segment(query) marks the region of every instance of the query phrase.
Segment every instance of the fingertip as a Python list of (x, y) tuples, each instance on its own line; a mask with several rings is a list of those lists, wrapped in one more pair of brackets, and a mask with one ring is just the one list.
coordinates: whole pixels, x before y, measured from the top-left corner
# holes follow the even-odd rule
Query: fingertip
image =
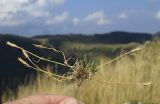
[(59, 104), (84, 104), (84, 103), (73, 98), (68, 98), (66, 99), (62, 102)]

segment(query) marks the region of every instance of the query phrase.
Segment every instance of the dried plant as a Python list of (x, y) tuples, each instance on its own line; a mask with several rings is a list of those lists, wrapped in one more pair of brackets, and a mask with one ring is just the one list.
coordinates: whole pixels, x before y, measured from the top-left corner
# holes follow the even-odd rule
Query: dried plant
[[(20, 47), (13, 43), (9, 42), (7, 42), (7, 45), (11, 46), (11, 47), (20, 49), (25, 57), (25, 60), (20, 57), (19, 56), (18, 61), (22, 63), (24, 65), (28, 67), (36, 70), (43, 73), (48, 76), (51, 77), (52, 77), (58, 81), (73, 80), (75, 80), (77, 82), (78, 86), (80, 86), (82, 81), (82, 80), (90, 78), (93, 74), (91, 69), (94, 68), (91, 66), (95, 64), (91, 63), (91, 64), (84, 63), (84, 61), (78, 61), (80, 60), (75, 61), (74, 65), (69, 65), (68, 62), (70, 58), (68, 59), (67, 60), (65, 54), (61, 51), (59, 51), (54, 48), (50, 48), (40, 45), (36, 45), (34, 44), (35, 47), (44, 49), (53, 50), (53, 51), (61, 53), (63, 56), (64, 62), (62, 63), (55, 61), (42, 57), (39, 56), (29, 51), (24, 49), (25, 48)], [(69, 71), (64, 75), (60, 75), (53, 73), (52, 73), (49, 71), (43, 70), (43, 68), (42, 68), (35, 63), (30, 57), (31, 56), (35, 57), (39, 59), (39, 61), (41, 60), (53, 63), (53, 64), (57, 64), (69, 68)], [(30, 63), (30, 64), (25, 61), (27, 59)]]
[[(30, 64), (25, 61), (25, 60), (20, 57), (19, 56), (18, 61), (25, 65), (25, 66), (36, 70), (45, 74), (46, 75), (55, 79), (58, 81), (65, 81), (69, 80), (69, 81), (73, 80), (78, 84), (76, 85), (81, 86), (82, 82), (86, 79), (90, 79), (96, 72), (99, 68), (109, 64), (131, 53), (141, 50), (139, 47), (123, 54), (109, 61), (104, 64), (97, 66), (96, 66), (94, 62), (86, 62), (86, 60), (76, 60), (74, 64), (73, 65), (69, 65), (68, 62), (70, 59), (66, 59), (66, 57), (63, 51), (56, 50), (56, 49), (52, 47), (53, 48), (44, 47), (46, 46), (38, 45), (34, 44), (35, 47), (43, 49), (51, 50), (55, 52), (61, 53), (63, 56), (64, 62), (62, 63), (45, 58), (37, 55), (29, 51), (24, 49), (25, 48), (20, 47), (13, 43), (9, 42), (7, 42), (7, 45), (11, 46), (11, 47), (20, 49), (25, 57), (30, 63)], [(29, 57), (35, 57), (40, 60), (41, 60), (66, 67), (70, 69), (69, 70), (66, 74), (62, 75), (59, 75), (55, 73), (52, 73), (49, 71), (44, 70), (39, 66)], [(137, 85), (142, 85), (146, 86), (151, 85), (151, 81), (142, 83), (135, 83), (117, 82), (109, 82), (102, 79), (97, 81), (109, 84), (120, 84)]]

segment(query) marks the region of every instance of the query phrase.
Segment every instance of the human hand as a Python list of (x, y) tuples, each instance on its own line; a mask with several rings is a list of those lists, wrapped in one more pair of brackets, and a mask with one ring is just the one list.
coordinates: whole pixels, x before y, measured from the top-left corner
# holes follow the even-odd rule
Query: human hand
[(3, 103), (6, 104), (85, 104), (71, 97), (66, 96), (52, 95), (34, 95), (32, 96), (31, 96), (24, 98), (16, 100), (9, 102)]

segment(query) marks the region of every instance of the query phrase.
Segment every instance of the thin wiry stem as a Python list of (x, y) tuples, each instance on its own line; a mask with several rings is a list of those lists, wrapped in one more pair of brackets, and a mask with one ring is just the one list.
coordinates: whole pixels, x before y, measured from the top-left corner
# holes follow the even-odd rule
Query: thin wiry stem
[(20, 47), (13, 43), (9, 42), (7, 42), (7, 45), (12, 46), (10, 47), (19, 48), (17, 49), (23, 50), (29, 54), (41, 60), (42, 60), (53, 63), (63, 66), (65, 66), (71, 68), (72, 68), (72, 67), (62, 63), (60, 63), (56, 61), (50, 60), (39, 56), (29, 51), (24, 49), (21, 47)]
[[(71, 58), (71, 57), (67, 59), (66, 58), (66, 57), (63, 51), (58, 50), (53, 47), (51, 48), (46, 47), (42, 45), (33, 44), (35, 47), (49, 50), (54, 50), (52, 51), (58, 52), (62, 54), (64, 60), (64, 64), (68, 66), (72, 69), (74, 66), (75, 65), (72, 66), (68, 64), (68, 62)], [(76, 70), (71, 70), (74, 71)]]
[[(36, 64), (33, 63), (33, 61), (31, 61), (30, 59), (28, 59), (31, 63), (33, 66), (26, 64), (27, 62), (26, 62), (22, 59), (21, 58), (18, 58), (18, 61), (20, 61), (23, 64), (28, 67), (37, 70), (38, 71), (44, 73), (46, 76), (48, 76), (48, 77), (52, 77), (58, 81), (61, 81), (61, 80), (70, 80), (71, 79), (71, 77), (69, 78), (69, 77), (65, 77), (52, 73), (48, 71), (45, 71), (36, 65)], [(33, 66), (35, 66), (33, 67)], [(60, 78), (58, 79), (58, 78)]]
[(111, 63), (129, 54), (140, 50), (141, 48), (138, 47), (138, 48), (132, 50), (121, 55), (103, 64), (96, 67), (98, 68), (102, 67)]
[(124, 82), (116, 82), (104, 81), (96, 79), (95, 78), (96, 81), (108, 84), (120, 84), (131, 85), (135, 85), (148, 86), (152, 84), (152, 82), (151, 81), (147, 82), (138, 83)]
[(37, 70), (42, 72), (50, 76), (53, 76), (58, 77), (64, 79), (70, 80), (70, 78), (61, 76), (56, 74), (50, 73), (52, 72), (45, 71), (38, 66), (29, 58), (27, 59), (35, 66)]
[[(7, 45), (11, 46), (12, 47), (20, 49), (25, 57), (33, 66), (30, 65), (22, 59), (20, 58), (17, 59), (23, 64), (28, 67), (36, 70), (41, 72), (50, 77), (52, 77), (59, 81), (71, 80), (75, 79), (79, 81), (83, 80), (83, 76), (86, 79), (91, 76), (86, 77), (86, 75), (91, 74), (90, 69), (89, 72), (85, 69), (88, 69), (89, 66), (88, 65), (84, 66), (80, 63), (76, 61), (73, 66), (72, 66), (68, 64), (68, 60), (66, 58), (63, 52), (64, 51), (59, 51), (54, 48), (48, 48), (41, 45), (34, 45), (34, 46), (45, 49), (53, 50), (53, 51), (62, 53), (64, 59), (64, 63), (58, 63), (60, 62), (50, 60), (39, 56), (31, 52), (26, 50), (21, 47), (17, 46), (18, 45), (8, 42), (7, 41)], [(71, 68), (69, 69), (74, 71), (70, 74), (72, 75), (66, 76), (66, 77), (62, 75), (58, 75), (50, 72), (49, 71), (45, 71), (38, 66), (30, 59), (29, 55), (31, 55), (39, 59), (38, 61), (42, 60), (45, 61), (53, 63), (64, 66)], [(146, 86), (151, 85), (151, 80), (150, 82), (138, 83), (119, 82), (110, 82), (106, 81), (103, 79), (100, 80), (94, 79), (100, 82), (106, 83), (109, 84), (119, 84), (136, 85), (141, 85)], [(104, 64), (97, 66), (96, 69), (102, 67), (111, 63), (127, 55), (136, 51), (140, 50), (142, 48), (137, 48), (135, 49), (134, 49), (121, 55), (120, 56), (113, 59), (109, 61)], [(81, 74), (82, 72), (84, 74), (82, 75)], [(80, 75), (82, 76), (78, 76)], [(80, 77), (80, 79), (78, 78)]]
[[(26, 66), (36, 70), (42, 72), (48, 76), (53, 76), (54, 78), (57, 77), (56, 79), (59, 80), (60, 79), (65, 80), (69, 80), (73, 79), (73, 76), (66, 77), (64, 76), (51, 73), (52, 72), (45, 71), (38, 66), (30, 59), (29, 54), (39, 59), (40, 60), (42, 60), (50, 62), (64, 66), (68, 67), (72, 67), (71, 66), (61, 63), (54, 61), (49, 60), (39, 56), (33, 53), (28, 51), (23, 48), (18, 46), (15, 44), (8, 42), (7, 41), (7, 45), (12, 46), (12, 47), (20, 49), (25, 57), (33, 66), (30, 65), (22, 59), (20, 58), (18, 58), (19, 61)], [(64, 56), (64, 53), (63, 54)]]

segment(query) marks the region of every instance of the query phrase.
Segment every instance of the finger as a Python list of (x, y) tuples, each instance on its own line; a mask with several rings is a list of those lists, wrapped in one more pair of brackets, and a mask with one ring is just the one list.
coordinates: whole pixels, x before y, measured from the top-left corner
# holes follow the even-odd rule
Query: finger
[(41, 94), (43, 95), (36, 95), (30, 96), (24, 99), (30, 103), (28, 104), (32, 103), (30, 104), (60, 104), (60, 102), (61, 102), (65, 99), (69, 97), (65, 96), (53, 95), (47, 95)]
[(16, 100), (12, 102), (4, 103), (5, 104), (82, 104), (84, 103), (80, 102), (73, 98), (65, 96), (53, 95), (32, 95), (34, 96), (29, 96), (29, 97), (18, 100)]
[(85, 104), (79, 101), (74, 98), (66, 96), (61, 96), (53, 95), (55, 96), (51, 95), (47, 95), (47, 100), (48, 98), (47, 102), (48, 100), (47, 104)]
[(82, 102), (77, 100), (73, 98), (66, 98), (60, 103), (58, 104), (85, 104), (83, 103)]
[(66, 96), (51, 95), (34, 95), (24, 98), (12, 101), (13, 102), (7, 102), (3, 104), (58, 104), (66, 98)]

